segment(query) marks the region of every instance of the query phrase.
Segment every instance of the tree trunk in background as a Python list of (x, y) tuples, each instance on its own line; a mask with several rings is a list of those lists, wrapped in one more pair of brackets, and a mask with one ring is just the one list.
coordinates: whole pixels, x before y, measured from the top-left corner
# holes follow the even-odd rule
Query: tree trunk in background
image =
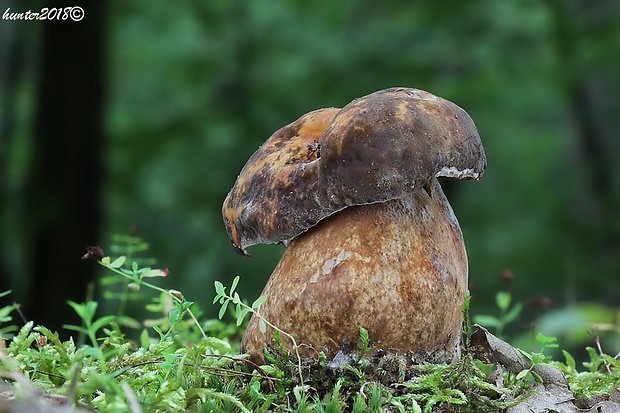
[[(0, 222), (1, 228), (8, 224), (9, 215), (5, 210), (9, 209), (9, 157), (10, 148), (14, 137), (15, 121), (15, 106), (16, 86), (24, 70), (23, 51), (15, 40), (22, 28), (17, 24), (6, 24), (1, 31), (3, 38), (0, 42), (0, 105), (1, 109), (0, 114)], [(4, 244), (6, 235), (0, 231), (0, 293), (11, 288), (11, 272), (9, 263), (10, 259), (7, 252), (8, 246)]]
[[(70, 300), (81, 302), (86, 298), (87, 285), (94, 280), (95, 265), (80, 260), (88, 245), (97, 244), (100, 218), (101, 167), (103, 82), (103, 39), (102, 2), (89, 2), (84, 8), (84, 17), (80, 22), (56, 20), (43, 22), (37, 104), (34, 131), (34, 156), (28, 190), (28, 216), (30, 220), (32, 247), (32, 273), (30, 277), (30, 294), (23, 312), (28, 319), (57, 331), (66, 323), (80, 323), (65, 301)], [(55, 1), (45, 7), (65, 7), (65, 3)]]

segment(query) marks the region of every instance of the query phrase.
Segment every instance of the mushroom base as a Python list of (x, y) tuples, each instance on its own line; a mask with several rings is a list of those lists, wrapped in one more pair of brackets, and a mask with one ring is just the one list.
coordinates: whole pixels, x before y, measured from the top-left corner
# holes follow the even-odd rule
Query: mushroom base
[[(267, 300), (260, 308), (260, 314), (276, 326), (295, 337), (301, 358), (318, 360), (318, 355), (322, 350), (329, 360), (343, 356), (356, 358), (361, 327), (367, 328), (372, 349), (369, 355), (382, 354), (406, 359), (407, 364), (427, 362), (451, 362), (458, 359), (463, 317), (462, 308), (467, 287), (468, 269), (466, 252), (460, 228), (451, 208), (437, 180), (433, 179), (425, 188), (405, 198), (382, 203), (350, 207), (325, 219), (290, 243), (261, 294), (267, 296)], [(242, 340), (242, 351), (248, 353), (254, 362), (263, 363), (263, 350), (272, 343), (274, 330), (268, 327), (265, 333), (260, 332), (258, 318), (253, 316)], [(283, 346), (291, 351), (292, 343), (280, 334)]]

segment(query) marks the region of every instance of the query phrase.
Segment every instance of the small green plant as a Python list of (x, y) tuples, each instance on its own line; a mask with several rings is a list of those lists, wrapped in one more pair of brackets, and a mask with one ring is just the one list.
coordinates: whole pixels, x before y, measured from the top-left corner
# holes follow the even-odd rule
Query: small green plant
[(170, 272), (166, 269), (153, 269), (149, 267), (140, 268), (136, 260), (132, 262), (130, 268), (123, 267), (127, 260), (127, 256), (121, 256), (112, 261), (109, 257), (104, 257), (98, 262), (104, 267), (122, 277), (128, 280), (127, 288), (137, 293), (143, 286), (159, 292), (169, 297), (175, 303), (175, 309), (169, 311), (168, 316), (172, 327), (165, 333), (156, 324), (153, 327), (163, 340), (173, 331), (175, 326), (181, 321), (184, 314), (188, 314), (203, 337), (207, 337), (191, 308), (195, 302), (187, 301), (179, 291), (175, 290), (166, 290), (145, 280), (145, 278), (162, 277), (166, 277)]
[(541, 346), (540, 352), (535, 352), (529, 353), (524, 350), (518, 349), (531, 363), (530, 367), (519, 372), (516, 376), (516, 380), (520, 380), (524, 378), (529, 374), (538, 382), (543, 382), (542, 378), (533, 369), (537, 366), (544, 364), (547, 357), (543, 352), (547, 349), (560, 347), (556, 342), (558, 340), (554, 337), (548, 337), (541, 333), (537, 333), (536, 339)]
[(467, 290), (466, 293), (462, 311), (463, 317), (463, 338), (465, 347), (467, 347), (469, 337), (470, 337), (473, 332), (470, 317), (471, 294), (469, 290)]
[(607, 395), (618, 389), (618, 383), (620, 383), (620, 361), (618, 360), (619, 354), (614, 357), (596, 350), (595, 348), (588, 346), (586, 350), (588, 354), (588, 360), (582, 363), (586, 370), (584, 371), (579, 371), (576, 361), (570, 353), (565, 350), (561, 350), (565, 359), (565, 363), (553, 362), (551, 364), (561, 370), (565, 375), (574, 394), (577, 399), (588, 399), (598, 394), (603, 394)]
[(64, 325), (64, 328), (76, 331), (88, 337), (90, 341), (90, 345), (89, 349), (102, 361), (106, 359), (106, 355), (101, 352), (97, 337), (97, 333), (104, 327), (109, 325), (115, 320), (115, 316), (109, 315), (98, 318), (96, 318), (96, 314), (98, 303), (94, 301), (89, 301), (83, 304), (80, 304), (69, 300), (68, 303), (74, 310), (82, 320), (83, 326)]
[[(16, 326), (11, 324), (6, 325), (13, 320), (11, 314), (20, 307), (16, 304), (13, 304), (0, 308), (0, 326), (4, 326), (0, 328), (0, 339), (9, 339), (13, 337), (13, 333), (17, 330)], [(0, 298), (4, 297), (12, 293), (11, 289), (4, 292), (0, 292)]]
[(474, 316), (474, 322), (483, 326), (490, 328), (495, 328), (495, 335), (501, 338), (503, 335), (505, 327), (517, 319), (523, 308), (523, 303), (517, 303), (511, 307), (512, 295), (508, 292), (500, 291), (496, 293), (495, 301), (497, 306), (500, 311), (500, 315), (497, 317), (490, 315), (478, 315)]
[(356, 364), (360, 363), (360, 362), (366, 354), (372, 350), (372, 349), (369, 342), (369, 335), (368, 330), (362, 327), (360, 327), (360, 338), (359, 353), (356, 362)]
[(237, 326), (240, 326), (247, 315), (251, 313), (258, 318), (259, 328), (262, 333), (266, 333), (267, 325), (293, 342), (293, 349), (296, 355), (299, 378), (301, 383), (303, 383), (302, 362), (297, 343), (294, 337), (290, 334), (282, 330), (270, 322), (260, 314), (259, 310), (261, 305), (268, 299), (264, 295), (257, 299), (250, 305), (245, 304), (235, 290), (238, 284), (240, 277), (236, 276), (233, 280), (228, 294), (225, 286), (219, 281), (214, 282), (216, 293), (212, 304), (219, 303), (221, 307), (218, 315), (221, 320), (231, 302), (235, 305), (234, 310)]
[(424, 412), (431, 412), (440, 407), (439, 411), (490, 412), (501, 411), (515, 403), (506, 401), (511, 398), (516, 400), (523, 391), (516, 386), (512, 388), (498, 387), (488, 382), (488, 378), (471, 354), (467, 354), (459, 361), (450, 365), (442, 364), (437, 365), (427, 364), (419, 366), (420, 374), (409, 382), (403, 384), (409, 391), (396, 400), (411, 402), (413, 411)]

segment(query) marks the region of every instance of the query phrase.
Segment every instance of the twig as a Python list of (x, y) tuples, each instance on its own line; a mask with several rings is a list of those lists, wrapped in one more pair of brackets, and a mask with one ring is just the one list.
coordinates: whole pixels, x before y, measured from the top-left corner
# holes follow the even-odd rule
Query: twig
[(21, 310), (19, 304), (15, 302), (13, 302), (13, 306), (15, 307), (15, 311), (17, 312), (24, 324), (28, 323), (28, 321), (24, 314)]
[(364, 387), (371, 382), (364, 382), (360, 388), (359, 392), (365, 401), (367, 398), (367, 397), (364, 392)]
[[(238, 376), (247, 376), (254, 377), (254, 374), (246, 372), (229, 369), (221, 367), (209, 366), (201, 366), (201, 368), (224, 372), (227, 373), (231, 373)], [(268, 376), (259, 375), (259, 377), (266, 379), (270, 385), (270, 391), (275, 391), (271, 384), (271, 380), (275, 380), (279, 381), (282, 379), (276, 378), (272, 378)], [(230, 374), (225, 374), (211, 373), (220, 377), (230, 377)]]
[(53, 373), (48, 372), (37, 369), (35, 369), (35, 372), (39, 374), (55, 377), (56, 378), (65, 379), (65, 377), (64, 376)]
[[(252, 361), (226, 355), (212, 354), (204, 354), (203, 357), (218, 357), (230, 359), (236, 362), (245, 362), (252, 365), (259, 373), (259, 376), (267, 381), (270, 391), (276, 391), (272, 381), (280, 380), (280, 379), (271, 377), (259, 366)], [(201, 368), (215, 370), (229, 373), (233, 373), (240, 376), (253, 376), (253, 374), (220, 367), (210, 366), (201, 366)], [(134, 368), (146, 365), (159, 363), (165, 360), (161, 357), (156, 359), (140, 362), (127, 367), (127, 370), (121, 372), (117, 377)], [(184, 363), (183, 366), (190, 367), (194, 367), (195, 365), (191, 363)], [(215, 374), (221, 377), (225, 377), (229, 375)]]
[(275, 389), (273, 385), (273, 380), (278, 380), (280, 379), (270, 377), (259, 365), (248, 359), (243, 359), (236, 357), (226, 355), (214, 354), (206, 354), (202, 357), (217, 357), (226, 358), (232, 360), (236, 362), (244, 362), (249, 364), (255, 369), (259, 372), (261, 378), (263, 378), (267, 380), (270, 391), (274, 391)]
[[(595, 329), (596, 332), (597, 333), (593, 335), (591, 334), (595, 342), (595, 343), (601, 357), (604, 353), (601, 346), (600, 341), (600, 336), (597, 329)], [(612, 374), (609, 363), (604, 359), (602, 359), (607, 371), (610, 375)]]

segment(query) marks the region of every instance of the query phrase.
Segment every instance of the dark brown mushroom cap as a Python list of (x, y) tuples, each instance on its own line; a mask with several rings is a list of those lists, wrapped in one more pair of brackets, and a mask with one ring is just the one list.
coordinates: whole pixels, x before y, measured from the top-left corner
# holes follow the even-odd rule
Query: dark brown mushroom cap
[(486, 166), (486, 158), (476, 127), (468, 114), (454, 103), (417, 89), (391, 88), (374, 93), (355, 100), (342, 109), (322, 109), (309, 113), (274, 133), (248, 160), (223, 204), (223, 217), (233, 246), (239, 252), (247, 255), (246, 247), (260, 243), (276, 243), (289, 241), (330, 215), (348, 206), (376, 203), (398, 198), (419, 190), (435, 176), (459, 179), (480, 179)]
[(241, 254), (248, 255), (246, 247), (261, 243), (277, 243), (290, 240), (332, 213), (330, 208), (324, 208), (325, 200), (319, 200), (318, 179), (319, 167), (318, 162), (320, 146), (319, 142), (325, 130), (340, 109), (336, 108), (328, 108), (311, 112), (275, 132), (250, 158), (242, 170), (233, 188), (225, 199), (222, 211), (226, 227), (233, 247)]

